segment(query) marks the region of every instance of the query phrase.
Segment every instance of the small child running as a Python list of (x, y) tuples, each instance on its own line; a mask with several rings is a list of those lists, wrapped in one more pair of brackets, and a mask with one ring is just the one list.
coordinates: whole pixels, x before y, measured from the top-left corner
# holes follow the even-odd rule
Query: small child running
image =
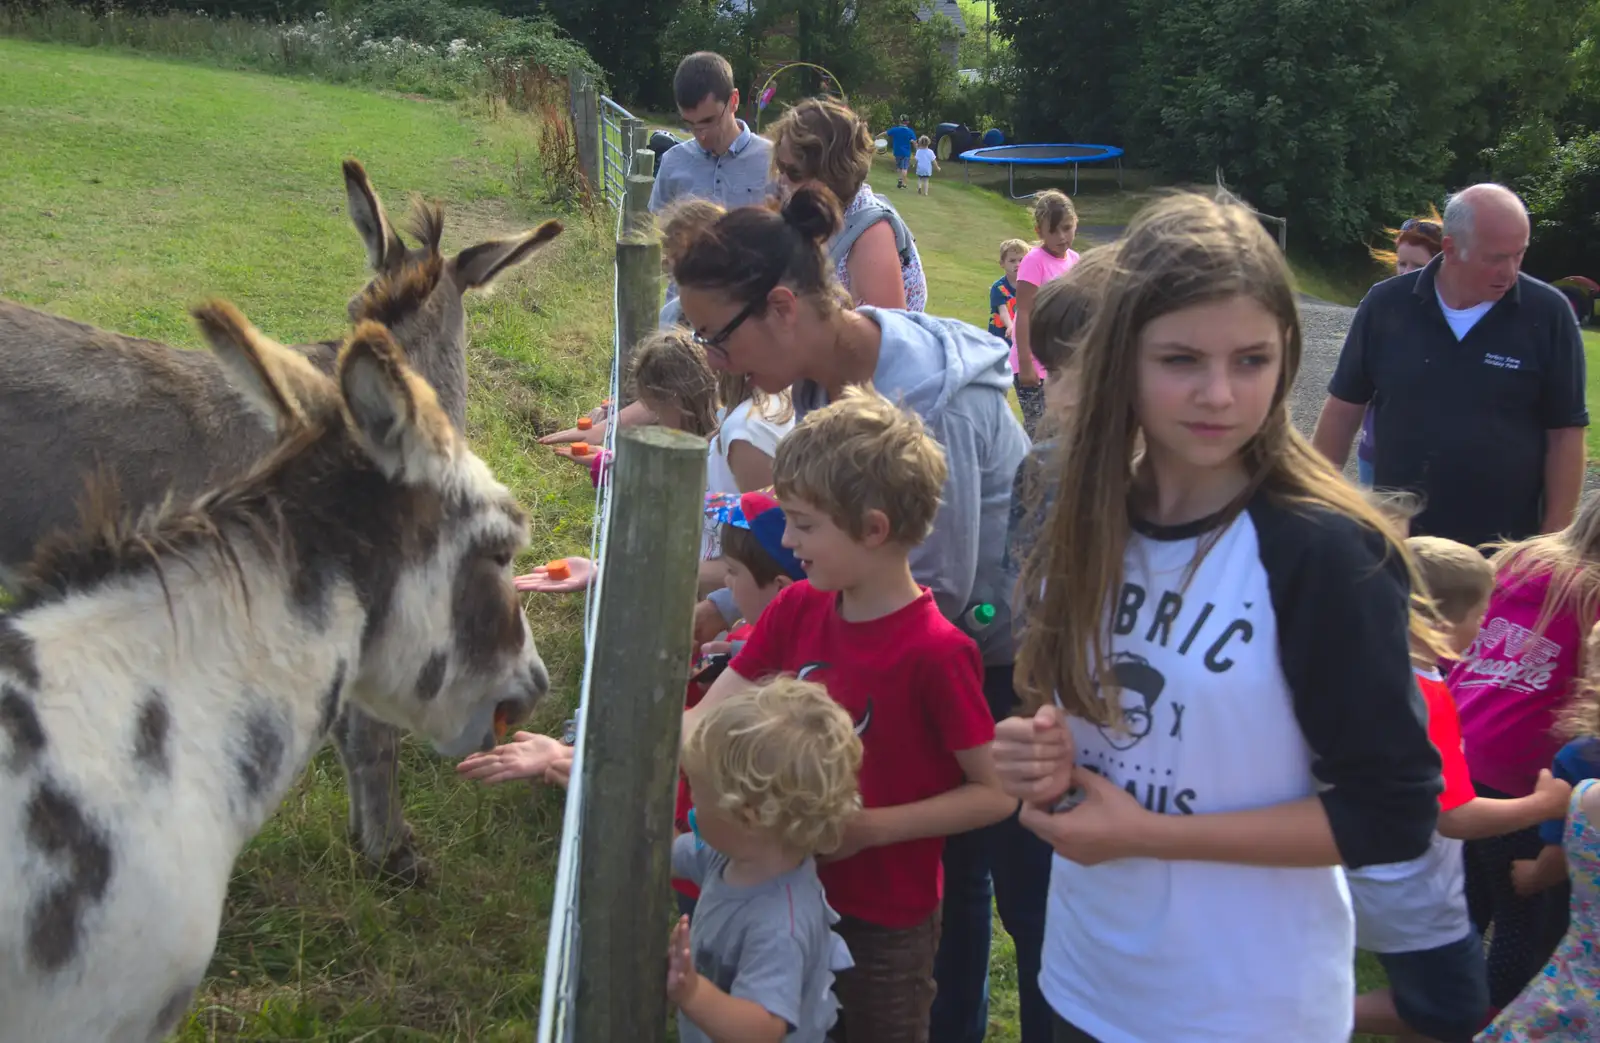
[(831, 989), (834, 973), (853, 966), (846, 945), (831, 927), (839, 918), (826, 902), (813, 856), (838, 848), (848, 820), (861, 810), (858, 781), (863, 749), (849, 714), (819, 685), (785, 676), (733, 695), (708, 710), (684, 743), (682, 762), (694, 801), (694, 833), (677, 836), (672, 853), (673, 876), (694, 882), (701, 891), (693, 922), (682, 916), (670, 939), (667, 994), (679, 1009), (678, 1038), (683, 1043), (737, 1040), (753, 1043), (824, 1043), (839, 1011)]
[(934, 152), (930, 147), (930, 139), (924, 134), (918, 141), (918, 148), (915, 154), (916, 170), (918, 181), (918, 193), (924, 195), (930, 195), (931, 178), (935, 169), (941, 169)]

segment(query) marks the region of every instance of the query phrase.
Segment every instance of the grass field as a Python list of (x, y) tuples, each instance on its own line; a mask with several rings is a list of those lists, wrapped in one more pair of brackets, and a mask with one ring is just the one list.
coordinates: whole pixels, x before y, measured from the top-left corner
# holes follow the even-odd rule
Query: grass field
[[(530, 153), (521, 124), (467, 121), (452, 107), (255, 75), (0, 39), (0, 295), (108, 327), (192, 346), (199, 343), (185, 309), (206, 295), (228, 296), (267, 333), (285, 342), (342, 335), (346, 299), (365, 283), (365, 255), (345, 212), (340, 160), (358, 156), (397, 217), (411, 190), (445, 201), (447, 250), (529, 226), (542, 216), (516, 201), (514, 181)], [(560, 798), (518, 787), (490, 791), (456, 782), (450, 765), (410, 744), (402, 777), (407, 809), (439, 871), (433, 888), (396, 893), (369, 882), (345, 844), (343, 778), (330, 751), (323, 753), (239, 863), (212, 972), (180, 1040), (528, 1040), (537, 1015)], [(610, 267), (608, 235), (569, 218), (567, 233), (546, 253), (470, 306), (470, 438), (534, 516), (533, 561), (586, 549), (592, 496), (586, 476), (533, 448), (535, 437), (599, 398), (608, 363)], [(555, 683), (546, 726), (564, 717), (580, 671), (579, 605), (573, 599), (543, 599), (531, 610), (538, 641)]]

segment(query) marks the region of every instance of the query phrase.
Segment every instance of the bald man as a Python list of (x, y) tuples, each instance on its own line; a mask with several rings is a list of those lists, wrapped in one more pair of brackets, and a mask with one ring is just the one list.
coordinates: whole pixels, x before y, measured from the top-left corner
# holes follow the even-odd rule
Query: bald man
[(1480, 183), (1450, 198), (1443, 219), (1443, 250), (1428, 266), (1373, 286), (1356, 312), (1313, 437), (1314, 446), (1342, 469), (1368, 403), (1374, 407), (1374, 486), (1421, 494), (1424, 506), (1412, 524), (1412, 534), (1442, 536), (1474, 546), (1559, 530), (1571, 521), (1582, 487), (1585, 468), (1585, 363), (1581, 337), (1571, 307), (1557, 290), (1519, 270), (1531, 233), (1526, 209), (1516, 195), (1501, 185)]

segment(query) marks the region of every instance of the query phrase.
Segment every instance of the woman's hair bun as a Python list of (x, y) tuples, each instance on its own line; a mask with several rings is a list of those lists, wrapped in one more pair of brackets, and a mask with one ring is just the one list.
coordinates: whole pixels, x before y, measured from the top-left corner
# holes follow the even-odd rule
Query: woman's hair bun
[(807, 183), (796, 188), (782, 207), (781, 214), (784, 221), (802, 235), (813, 242), (824, 243), (833, 237), (842, 227), (843, 219), (840, 203), (831, 190), (817, 183)]

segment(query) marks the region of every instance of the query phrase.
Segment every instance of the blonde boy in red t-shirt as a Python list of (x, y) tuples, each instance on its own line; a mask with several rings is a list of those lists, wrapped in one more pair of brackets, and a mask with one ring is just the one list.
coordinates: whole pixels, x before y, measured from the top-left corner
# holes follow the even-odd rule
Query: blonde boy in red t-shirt
[(828, 407), (813, 412), (777, 446), (773, 481), (788, 522), (782, 543), (799, 557), (809, 579), (788, 587), (766, 608), (747, 643), (683, 724), (687, 736), (701, 713), (732, 693), (781, 672), (819, 683), (853, 716), (864, 750), (860, 784), (864, 810), (848, 824), (843, 846), (818, 868), (829, 903), (843, 917), (836, 929), (849, 946), (855, 966), (835, 981), (842, 1008), (835, 1039), (852, 1043), (925, 1043), (934, 988), (932, 974), (940, 927), (943, 837), (996, 823), (1015, 811), (1016, 802), (1001, 792), (991, 758), (994, 725), (982, 691), (983, 666), (975, 643), (941, 615), (930, 592), (912, 578), (907, 556), (930, 532), (947, 472), (942, 451), (917, 418), (870, 391), (850, 388)]

